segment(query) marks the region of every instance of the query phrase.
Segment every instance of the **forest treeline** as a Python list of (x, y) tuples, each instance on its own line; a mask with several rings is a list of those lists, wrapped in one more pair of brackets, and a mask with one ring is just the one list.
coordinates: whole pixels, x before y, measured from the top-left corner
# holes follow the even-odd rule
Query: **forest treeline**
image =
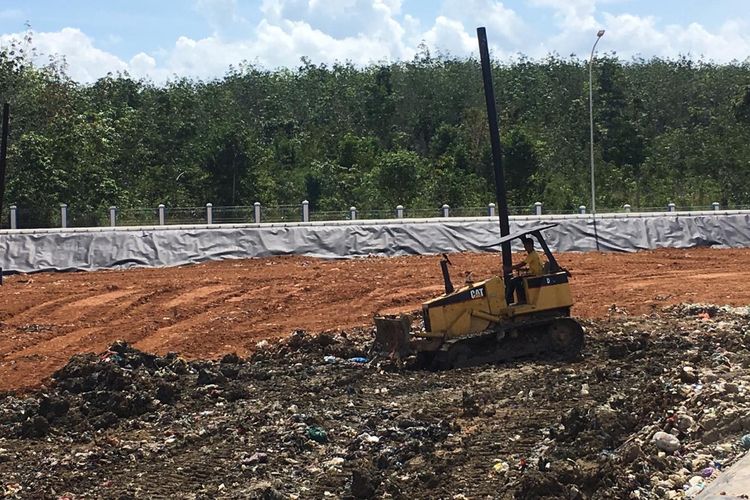
[[(66, 201), (76, 213), (106, 213), (107, 207), (186, 206), (216, 205), (295, 204), (306, 198), (314, 210), (389, 209), (399, 204), (415, 208), (484, 206), (494, 200), (490, 151), (479, 62), (473, 58), (433, 57), (425, 49), (412, 61), (358, 67), (350, 64), (318, 65), (303, 60), (298, 68), (268, 71), (248, 64), (229, 69), (223, 77), (208, 81), (176, 77), (164, 85), (114, 74), (87, 85), (70, 80), (60, 60), (41, 67), (27, 63), (30, 55), (15, 45), (0, 50), (0, 99), (11, 103), (12, 120), (3, 226), (7, 225), (7, 203), (32, 209), (41, 222)], [(707, 206), (715, 200), (725, 206), (750, 204), (750, 62), (718, 65), (681, 58), (622, 61), (609, 55), (595, 61), (594, 72), (597, 207), (648, 206)], [(522, 59), (493, 67), (510, 205), (525, 206), (541, 200), (548, 209), (570, 210), (590, 202), (587, 62), (553, 55), (541, 60)]]

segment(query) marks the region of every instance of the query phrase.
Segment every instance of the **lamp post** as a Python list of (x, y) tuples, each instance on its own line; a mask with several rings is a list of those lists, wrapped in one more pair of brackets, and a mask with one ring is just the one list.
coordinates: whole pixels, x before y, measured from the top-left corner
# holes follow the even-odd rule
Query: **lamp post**
[(592, 219), (594, 228), (597, 252), (599, 249), (598, 235), (596, 231), (596, 218), (595, 195), (595, 183), (594, 160), (594, 140), (593, 117), (593, 85), (592, 68), (595, 49), (599, 41), (606, 31), (602, 29), (598, 31), (596, 40), (592, 48), (589, 63), (589, 103), (590, 125), (590, 156), (591, 178), (591, 207)]

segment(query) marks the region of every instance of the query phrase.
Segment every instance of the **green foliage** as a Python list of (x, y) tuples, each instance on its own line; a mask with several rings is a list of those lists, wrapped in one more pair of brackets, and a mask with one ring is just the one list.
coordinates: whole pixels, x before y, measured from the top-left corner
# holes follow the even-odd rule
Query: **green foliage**
[(371, 173), (371, 184), (375, 191), (375, 196), (381, 207), (394, 207), (398, 205), (413, 206), (414, 197), (420, 190), (420, 181), (424, 179), (422, 160), (417, 154), (411, 151), (399, 150), (394, 152), (386, 152), (378, 158), (377, 164)]
[[(32, 218), (41, 224), (49, 223), (60, 202), (70, 203), (71, 214), (106, 213), (106, 207), (175, 206), (278, 204), (296, 204), (307, 198), (315, 211), (344, 211), (352, 204), (363, 210), (392, 209), (400, 203), (408, 208), (436, 209), (445, 203), (457, 208), (484, 206), (494, 200), (493, 175), (480, 71), (477, 60), (433, 56), (425, 49), (412, 61), (359, 68), (350, 64), (316, 65), (304, 59), (299, 68), (266, 71), (245, 63), (210, 83), (179, 78), (160, 86), (124, 75), (110, 75), (88, 86), (71, 82), (59, 60), (39, 68), (30, 64), (33, 45), (31, 36), (0, 49), (0, 98), (10, 102), (13, 111), (7, 200), (35, 210)], [(594, 65), (595, 153), (599, 208), (664, 206), (671, 200), (679, 205), (750, 204), (750, 67), (748, 63), (724, 65), (686, 60), (636, 60), (625, 63), (613, 57), (602, 57)], [(509, 204), (528, 207), (541, 200), (547, 209), (570, 210), (589, 201), (588, 67), (585, 62), (551, 56), (537, 62), (524, 59), (494, 68)]]

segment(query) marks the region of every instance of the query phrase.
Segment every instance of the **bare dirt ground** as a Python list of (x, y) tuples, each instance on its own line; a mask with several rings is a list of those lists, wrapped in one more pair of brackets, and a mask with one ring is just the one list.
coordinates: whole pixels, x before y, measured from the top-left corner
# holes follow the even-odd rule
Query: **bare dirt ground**
[[(177, 268), (69, 273), (49, 273), (9, 276), (0, 290), (0, 390), (34, 388), (78, 352), (101, 352), (116, 339), (123, 339), (142, 350), (162, 354), (175, 350), (191, 358), (216, 358), (227, 352), (250, 353), (260, 339), (283, 337), (298, 329), (316, 332), (353, 328), (370, 324), (375, 311), (416, 310), (421, 302), (443, 290), (437, 256), (328, 261), (299, 257), (217, 262)], [(633, 314), (646, 313), (670, 304), (696, 302), (735, 305), (750, 305), (750, 249), (728, 250), (700, 249), (681, 250), (669, 249), (628, 254), (595, 253), (559, 255), (560, 262), (573, 273), (572, 286), (576, 302), (574, 315), (585, 318), (606, 317), (612, 305)], [(464, 271), (472, 271), (475, 280), (498, 272), (498, 254), (463, 254), (452, 256), (454, 283), (461, 283)]]

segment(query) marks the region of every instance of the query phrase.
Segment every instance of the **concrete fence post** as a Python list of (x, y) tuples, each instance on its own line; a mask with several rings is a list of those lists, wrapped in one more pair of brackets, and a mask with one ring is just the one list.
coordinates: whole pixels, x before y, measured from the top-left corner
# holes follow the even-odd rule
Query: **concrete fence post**
[(209, 225), (213, 224), (213, 207), (212, 203), (208, 202), (210, 203), (206, 203), (206, 216), (207, 224)]
[(720, 210), (720, 204), (717, 202), (713, 202), (712, 205), (714, 211), (716, 211)]
[(669, 203), (667, 208), (669, 212), (675, 212), (676, 205), (673, 203)]
[(398, 205), (396, 208), (396, 217), (400, 219), (404, 217), (404, 208), (402, 205)]
[(442, 216), (445, 217), (449, 217), (450, 213), (450, 206), (446, 204), (445, 203), (442, 207)]
[(580, 205), (579, 208), (579, 213), (581, 214), (585, 214), (586, 212), (586, 206), (584, 205)]
[(356, 220), (357, 216), (357, 211), (356, 207), (352, 206), (351, 206), (349, 210), (350, 214), (350, 219), (352, 220)]
[(15, 205), (10, 205), (9, 209), (10, 211), (10, 229), (17, 229), (17, 206)]
[(255, 223), (260, 223), (261, 221), (261, 203), (259, 202), (255, 202), (253, 206), (254, 208), (254, 219)]
[(540, 202), (535, 202), (534, 206), (535, 214), (535, 215), (539, 216), (542, 215), (542, 203)]
[(629, 204), (624, 204), (623, 207), (624, 211), (629, 213), (630, 211), (631, 213), (631, 205)]
[(305, 199), (302, 203), (302, 221), (305, 222), (309, 222), (309, 201)]
[(159, 225), (165, 225), (165, 205), (163, 204), (158, 204), (158, 209)]
[(63, 203), (60, 204), (61, 218), (61, 227), (63, 228), (67, 228), (67, 204)]
[(489, 203), (488, 208), (488, 216), (490, 217), (494, 217), (495, 215), (495, 211), (496, 207), (495, 203)]
[(116, 213), (117, 209), (116, 206), (110, 206), (109, 209), (110, 226), (112, 227), (116, 227)]

